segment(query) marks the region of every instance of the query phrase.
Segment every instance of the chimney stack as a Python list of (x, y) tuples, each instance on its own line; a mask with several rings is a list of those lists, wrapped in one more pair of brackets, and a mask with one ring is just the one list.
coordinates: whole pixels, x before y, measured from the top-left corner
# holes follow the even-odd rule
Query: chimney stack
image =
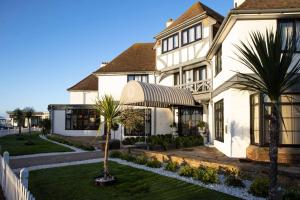
[(168, 27), (173, 23), (173, 19), (172, 18), (170, 19), (166, 22), (166, 27)]
[(234, 0), (234, 8), (236, 8), (240, 6), (241, 4), (245, 2), (245, 0)]
[(101, 68), (107, 65), (109, 62), (105, 61), (106, 62), (102, 62), (100, 65)]

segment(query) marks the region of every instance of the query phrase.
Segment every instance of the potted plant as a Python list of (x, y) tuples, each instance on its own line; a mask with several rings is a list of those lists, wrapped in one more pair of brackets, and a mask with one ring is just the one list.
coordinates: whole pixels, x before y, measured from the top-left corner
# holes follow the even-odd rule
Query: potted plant
[(202, 133), (206, 131), (207, 123), (201, 120), (201, 121), (198, 122), (197, 126), (199, 130), (200, 133)]

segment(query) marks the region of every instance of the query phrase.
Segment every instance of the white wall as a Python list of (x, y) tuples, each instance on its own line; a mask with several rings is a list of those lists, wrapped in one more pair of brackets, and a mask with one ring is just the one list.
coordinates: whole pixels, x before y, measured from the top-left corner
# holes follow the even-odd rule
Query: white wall
[[(249, 146), (250, 142), (250, 93), (246, 91), (242, 91), (235, 89), (230, 89), (225, 91), (213, 98), (212, 102), (215, 103), (222, 99), (223, 99), (224, 103), (224, 142), (219, 142), (221, 141), (214, 140), (214, 146), (226, 155), (230, 157), (234, 157), (245, 158), (246, 156), (246, 148)], [(210, 110), (215, 110), (211, 106)]]
[(70, 91), (69, 94), (70, 100), (70, 104), (94, 104), (98, 96), (98, 92), (96, 91)]
[[(229, 79), (236, 74), (235, 71), (246, 73), (251, 73), (251, 71), (244, 66), (239, 62), (235, 60), (236, 56), (235, 55), (236, 49), (233, 44), (240, 44), (241, 40), (245, 42), (249, 39), (249, 33), (253, 31), (260, 31), (265, 32), (268, 27), (268, 29), (272, 28), (275, 29), (277, 25), (277, 20), (238, 20), (233, 27), (222, 44), (222, 71), (218, 75), (214, 77), (213, 82), (213, 89), (217, 88)], [(213, 58), (213, 64), (215, 63)], [(213, 73), (215, 76), (215, 71)], [(213, 70), (215, 69), (213, 66)]]

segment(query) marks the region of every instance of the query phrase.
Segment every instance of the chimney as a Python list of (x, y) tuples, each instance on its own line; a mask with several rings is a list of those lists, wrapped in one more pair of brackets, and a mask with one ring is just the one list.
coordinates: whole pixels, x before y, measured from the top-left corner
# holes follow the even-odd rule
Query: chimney
[(240, 6), (241, 4), (245, 2), (245, 0), (234, 0), (234, 8), (236, 8)]
[(173, 19), (172, 18), (170, 19), (166, 22), (166, 27), (168, 27), (173, 23)]
[(100, 65), (101, 68), (107, 65), (109, 62), (105, 61), (107, 62), (102, 62)]

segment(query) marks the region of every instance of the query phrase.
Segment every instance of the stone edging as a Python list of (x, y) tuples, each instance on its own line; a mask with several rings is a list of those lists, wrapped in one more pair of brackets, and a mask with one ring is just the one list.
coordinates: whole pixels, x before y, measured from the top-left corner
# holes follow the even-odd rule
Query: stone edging
[(39, 135), (40, 138), (52, 143), (66, 147), (71, 149), (76, 152), (86, 152), (86, 151), (76, 147), (65, 144), (60, 143), (47, 138), (48, 137), (42, 136), (44, 135)]

